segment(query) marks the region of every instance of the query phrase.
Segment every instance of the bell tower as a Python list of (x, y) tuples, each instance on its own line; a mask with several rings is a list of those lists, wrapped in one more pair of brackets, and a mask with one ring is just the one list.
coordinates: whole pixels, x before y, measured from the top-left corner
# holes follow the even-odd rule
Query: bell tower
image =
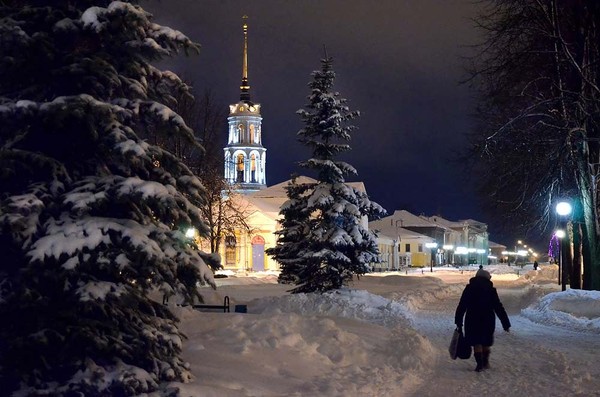
[(240, 89), (240, 101), (231, 105), (228, 120), (228, 142), (224, 150), (224, 177), (233, 187), (236, 191), (244, 193), (257, 191), (266, 187), (266, 149), (262, 145), (262, 118), (260, 112), (260, 104), (253, 103), (250, 98), (250, 88), (248, 80), (248, 31), (247, 16), (243, 16), (243, 44), (242, 77)]

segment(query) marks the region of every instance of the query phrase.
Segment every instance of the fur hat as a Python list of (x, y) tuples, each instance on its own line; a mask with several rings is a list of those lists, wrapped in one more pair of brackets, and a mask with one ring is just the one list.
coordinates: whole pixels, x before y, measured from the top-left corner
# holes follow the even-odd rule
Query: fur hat
[(491, 275), (488, 271), (481, 269), (479, 269), (476, 273), (475, 277), (481, 277), (485, 278), (489, 280), (491, 279)]

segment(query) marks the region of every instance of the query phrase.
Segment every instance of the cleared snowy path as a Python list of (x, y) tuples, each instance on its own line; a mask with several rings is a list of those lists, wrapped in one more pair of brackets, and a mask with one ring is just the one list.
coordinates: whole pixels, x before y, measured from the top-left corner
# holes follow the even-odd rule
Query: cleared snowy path
[(450, 395), (475, 396), (600, 396), (600, 391), (593, 380), (600, 377), (600, 368), (597, 364), (598, 348), (600, 344), (598, 335), (578, 332), (532, 322), (520, 315), (520, 310), (528, 306), (536, 294), (526, 290), (509, 288), (498, 288), (500, 297), (509, 313), (512, 324), (511, 333), (505, 333), (497, 322), (496, 338), (491, 357), (491, 369), (480, 373), (474, 372), (474, 359), (453, 361), (448, 357), (447, 348), (453, 327), (454, 311), (459, 299), (459, 292), (445, 299), (430, 302), (415, 313), (414, 326), (422, 335), (426, 336), (439, 351), (437, 361), (433, 363), (431, 373), (426, 375), (431, 379), (420, 386), (411, 396), (446, 396)]

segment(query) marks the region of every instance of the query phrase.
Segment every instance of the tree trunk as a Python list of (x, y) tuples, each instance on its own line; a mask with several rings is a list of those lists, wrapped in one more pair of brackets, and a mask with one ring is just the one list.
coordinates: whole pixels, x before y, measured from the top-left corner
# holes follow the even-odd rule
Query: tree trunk
[(582, 272), (581, 253), (582, 249), (581, 228), (581, 223), (576, 221), (572, 223), (573, 247), (573, 260), (571, 269), (570, 280), (570, 287), (573, 289), (581, 289), (581, 278)]
[(600, 290), (600, 255), (598, 241), (599, 235), (597, 227), (597, 214), (592, 197), (592, 185), (588, 179), (590, 174), (580, 175), (577, 182), (580, 186), (580, 193), (582, 196), (583, 218), (582, 236), (583, 272), (583, 288), (587, 290)]

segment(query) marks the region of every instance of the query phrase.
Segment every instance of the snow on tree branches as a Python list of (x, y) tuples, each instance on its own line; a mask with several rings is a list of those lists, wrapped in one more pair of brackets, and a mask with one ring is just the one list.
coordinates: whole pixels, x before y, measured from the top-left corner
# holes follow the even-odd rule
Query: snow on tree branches
[(339, 97), (339, 93), (332, 91), (335, 76), (331, 58), (322, 59), (322, 69), (312, 73), (313, 79), (309, 84), (311, 91), (306, 108), (297, 111), (305, 125), (298, 133), (299, 141), (312, 149), (312, 158), (300, 163), (300, 167), (316, 172), (318, 176), (316, 182), (294, 178), (286, 188), (288, 200), (281, 208), (282, 219), (276, 247), (267, 250), (281, 265), (280, 282), (295, 284), (291, 292), (322, 292), (333, 289), (338, 289), (351, 280), (354, 275), (365, 274), (369, 269), (369, 264), (379, 262), (379, 254), (374, 234), (368, 230), (367, 219), (376, 219), (385, 214), (383, 208), (370, 200), (365, 192), (345, 181), (346, 175), (355, 175), (356, 171), (351, 165), (335, 159), (337, 155), (351, 149), (347, 142), (354, 127), (346, 124), (360, 114), (349, 109), (345, 99)]
[(18, 391), (24, 395), (135, 395), (156, 392), (169, 395), (166, 384), (173, 380), (185, 381), (191, 378), (185, 363), (179, 357), (183, 335), (178, 331), (176, 318), (163, 306), (147, 297), (153, 289), (167, 290), (191, 299), (198, 295), (196, 283), (216, 284), (205, 261), (211, 259), (182, 233), (191, 226), (206, 234), (207, 228), (197, 205), (205, 201), (203, 185), (175, 155), (144, 140), (149, 125), (194, 144), (192, 132), (170, 107), (177, 95), (189, 89), (175, 74), (159, 70), (149, 63), (182, 50), (195, 50), (199, 47), (178, 31), (152, 23), (150, 15), (132, 1), (89, 1), (74, 2), (52, 1), (3, 2), (0, 8), (0, 167), (0, 246), (3, 257), (0, 267), (0, 316), (4, 325), (0, 329), (0, 390), (8, 394)]

